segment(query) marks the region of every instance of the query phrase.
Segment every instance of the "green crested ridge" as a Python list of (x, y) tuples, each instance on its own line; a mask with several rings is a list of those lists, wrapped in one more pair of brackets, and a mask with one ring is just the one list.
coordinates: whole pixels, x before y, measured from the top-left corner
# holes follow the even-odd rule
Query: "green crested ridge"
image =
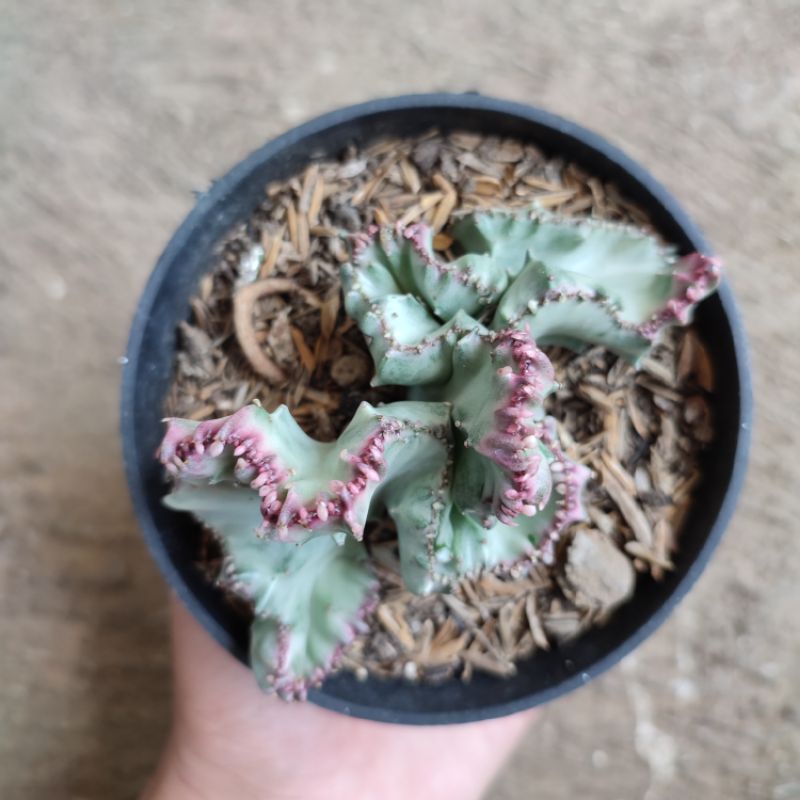
[(376, 407), (363, 403), (335, 442), (320, 443), (307, 436), (284, 406), (271, 413), (253, 404), (226, 418), (204, 422), (169, 420), (159, 456), (175, 482), (166, 505), (190, 513), (215, 533), (225, 552), (222, 582), (253, 605), (250, 663), (262, 687), (288, 698), (302, 697), (337, 664), (343, 647), (361, 630), (376, 601), (376, 583), (362, 539), (367, 522), (387, 516), (396, 524), (402, 579), (413, 593), (446, 590), (453, 582), (486, 569), (523, 569), (535, 560), (552, 561), (559, 535), (584, 516), (582, 494), (589, 470), (567, 458), (542, 404), (555, 387), (552, 365), (538, 346), (556, 344), (575, 349), (600, 344), (634, 362), (647, 352), (662, 326), (687, 322), (696, 304), (717, 287), (720, 265), (698, 253), (678, 259), (649, 234), (625, 226), (532, 213), (496, 212), (465, 215), (452, 226), (454, 260), (441, 261), (433, 248), (431, 230), (423, 225), (384, 227), (353, 237), (353, 257), (341, 270), (345, 308), (365, 337), (375, 364), (374, 383), (407, 386), (410, 400)]

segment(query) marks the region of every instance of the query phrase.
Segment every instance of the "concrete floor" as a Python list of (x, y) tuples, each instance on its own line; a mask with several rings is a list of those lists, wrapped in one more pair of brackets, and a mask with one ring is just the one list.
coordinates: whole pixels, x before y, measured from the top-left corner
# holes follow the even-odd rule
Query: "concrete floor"
[(752, 466), (746, 492), (729, 535), (703, 580), (667, 625), (620, 668), (546, 709), (511, 767), (490, 794), (494, 800), (565, 798), (800, 798), (799, 462), (800, 326), (800, 7), (797, 0), (513, 2), (214, 2), (210, 0), (29, 2), (1, 1), (0, 18), (0, 405), (5, 423), (0, 442), (0, 797), (13, 799), (134, 797), (159, 750), (167, 720), (169, 694), (163, 585), (138, 538), (123, 480), (116, 434), (118, 371), (130, 315), (153, 262), (201, 188), (265, 139), (318, 112), (375, 96), (430, 89), (476, 90), (538, 104), (595, 128), (648, 165), (696, 216), (726, 261), (749, 328), (759, 409)]

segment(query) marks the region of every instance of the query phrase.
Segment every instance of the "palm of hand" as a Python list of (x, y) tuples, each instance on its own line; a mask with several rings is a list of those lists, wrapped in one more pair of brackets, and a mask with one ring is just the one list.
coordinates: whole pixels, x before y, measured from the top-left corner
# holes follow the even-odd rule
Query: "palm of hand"
[(177, 600), (172, 601), (172, 618), (175, 683), (173, 730), (160, 766), (142, 800), (178, 800), (182, 798), (230, 800), (362, 800), (407, 800), (416, 796), (428, 800), (477, 800), (530, 723), (530, 713), (484, 722), (456, 726), (419, 728), (381, 724), (342, 716), (309, 704), (288, 704), (262, 694), (249, 671), (213, 642)]

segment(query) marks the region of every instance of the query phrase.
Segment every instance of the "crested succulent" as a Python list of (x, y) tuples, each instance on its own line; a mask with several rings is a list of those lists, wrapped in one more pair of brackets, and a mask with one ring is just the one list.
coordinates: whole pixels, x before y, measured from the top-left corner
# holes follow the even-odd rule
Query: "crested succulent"
[(720, 269), (717, 260), (696, 253), (677, 259), (673, 249), (661, 245), (655, 237), (637, 229), (603, 221), (495, 211), (463, 216), (453, 227), (454, 247), (463, 254), (451, 262), (440, 261), (433, 250), (431, 229), (421, 224), (370, 229), (356, 238), (354, 262), (343, 270), (347, 312), (354, 317), (369, 341), (376, 368), (376, 383), (396, 383), (413, 386), (446, 380), (452, 371), (452, 347), (466, 330), (499, 330), (527, 325), (539, 345), (561, 345), (575, 350), (586, 344), (601, 345), (635, 362), (647, 351), (663, 326), (688, 323), (693, 307), (717, 287)]
[(448, 407), (440, 403), (400, 402), (376, 409), (363, 402), (338, 441), (323, 444), (307, 437), (284, 406), (270, 414), (258, 405), (248, 405), (229, 417), (204, 422), (170, 419), (158, 455), (176, 484), (165, 502), (172, 509), (190, 511), (218, 536), (225, 556), (220, 582), (252, 603), (255, 618), (251, 634), (250, 661), (262, 687), (288, 698), (303, 697), (309, 685), (318, 681), (336, 661), (341, 648), (361, 629), (376, 600), (376, 585), (361, 541), (370, 509), (377, 503), (376, 492), (388, 498), (408, 493), (404, 508), (408, 515), (423, 515), (430, 504), (430, 477), (446, 474), (451, 449)]
[(376, 586), (362, 541), (368, 520), (387, 514), (396, 524), (403, 580), (412, 592), (445, 590), (450, 582), (484, 568), (516, 569), (536, 558), (551, 562), (560, 532), (583, 516), (581, 495), (589, 470), (566, 457), (543, 403), (555, 387), (553, 367), (539, 345), (555, 344), (575, 348), (598, 343), (635, 362), (647, 351), (663, 325), (688, 322), (693, 306), (717, 286), (719, 264), (697, 253), (680, 259), (651, 236), (631, 228), (593, 221), (495, 212), (463, 216), (452, 229), (457, 259), (442, 262), (433, 251), (431, 230), (423, 226), (373, 228), (353, 238), (353, 260), (341, 270), (346, 308), (366, 338), (375, 363), (374, 383), (408, 386), (409, 400), (376, 407), (363, 403), (336, 442), (320, 443), (306, 436), (284, 406), (270, 413), (252, 404), (225, 418), (200, 423), (171, 419), (159, 455), (176, 482), (166, 504), (191, 512), (218, 535), (226, 557), (221, 581), (253, 603), (254, 615), (250, 660), (262, 686), (286, 697), (300, 697), (335, 664), (341, 649), (361, 628), (375, 601)]

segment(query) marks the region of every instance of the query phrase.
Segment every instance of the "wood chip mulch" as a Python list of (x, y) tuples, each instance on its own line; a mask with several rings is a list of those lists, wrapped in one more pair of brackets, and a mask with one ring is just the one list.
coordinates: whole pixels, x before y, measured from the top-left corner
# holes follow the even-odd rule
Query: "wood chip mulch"
[[(454, 214), (481, 208), (526, 208), (535, 203), (563, 215), (592, 216), (652, 229), (645, 215), (609, 185), (557, 159), (548, 159), (533, 145), (467, 133), (439, 134), (433, 131), (414, 140), (384, 140), (360, 153), (352, 147), (339, 160), (311, 164), (303, 174), (266, 187), (265, 198), (248, 223), (233, 231), (221, 249), (218, 267), (203, 278), (192, 304), (192, 318), (181, 326), (175, 378), (166, 405), (167, 414), (199, 420), (226, 415), (256, 399), (269, 411), (285, 403), (307, 433), (327, 442), (337, 437), (363, 399), (373, 404), (402, 398), (402, 389), (370, 387), (371, 360), (363, 337), (342, 309), (338, 268), (349, 259), (339, 231), (359, 231), (371, 223), (427, 221), (435, 229), (434, 247), (451, 258), (449, 224)], [(403, 589), (391, 526), (376, 525), (369, 542), (382, 597), (370, 632), (356, 639), (345, 652), (344, 666), (357, 673), (437, 682), (456, 675), (467, 681), (476, 669), (504, 677), (515, 673), (515, 661), (569, 639), (606, 620), (616, 606), (632, 597), (638, 578), (661, 580), (678, 556), (679, 532), (699, 478), (698, 453), (714, 438), (710, 400), (714, 387), (713, 368), (703, 344), (692, 329), (670, 331), (636, 370), (600, 347), (578, 355), (555, 348), (547, 350), (562, 388), (548, 401), (565, 452), (595, 472), (587, 493), (588, 522), (576, 525), (564, 536), (554, 566), (536, 564), (522, 574), (502, 576), (487, 572), (459, 583), (451, 593), (417, 597)], [(212, 581), (219, 571), (219, 549), (209, 535), (201, 543), (197, 561)]]

